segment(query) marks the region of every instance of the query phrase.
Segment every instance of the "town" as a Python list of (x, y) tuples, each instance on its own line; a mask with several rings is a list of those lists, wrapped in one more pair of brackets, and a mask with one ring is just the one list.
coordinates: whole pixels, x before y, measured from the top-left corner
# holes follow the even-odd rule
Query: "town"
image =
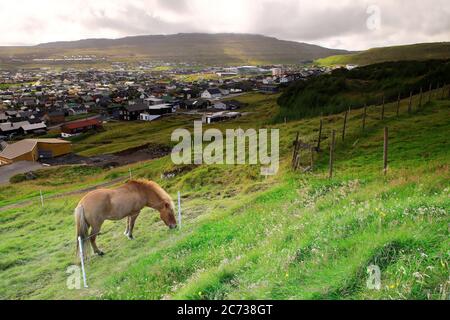
[(59, 71), (48, 68), (38, 68), (15, 71), (0, 71), (0, 166), (20, 161), (40, 161), (71, 153), (70, 143), (73, 138), (81, 134), (95, 134), (103, 129), (103, 124), (110, 122), (151, 122), (173, 115), (184, 115), (195, 116), (205, 124), (228, 120), (243, 116), (238, 110), (245, 105), (234, 98), (249, 92), (258, 92), (266, 94), (274, 94), (292, 82), (329, 72), (325, 67), (286, 66), (277, 65), (267, 66), (213, 67), (194, 68), (191, 66), (162, 63), (160, 67), (146, 68), (141, 64), (126, 71), (127, 65), (114, 64), (110, 70), (64, 68)]

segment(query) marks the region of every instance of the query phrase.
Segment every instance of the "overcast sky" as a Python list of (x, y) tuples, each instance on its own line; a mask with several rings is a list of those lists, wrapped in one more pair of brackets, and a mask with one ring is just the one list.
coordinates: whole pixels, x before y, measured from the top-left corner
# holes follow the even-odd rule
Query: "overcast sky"
[(132, 35), (157, 34), (169, 34), (183, 32), (202, 32), (215, 33), (222, 32), (263, 34), (283, 39), (312, 43), (334, 48), (360, 50), (372, 47), (423, 42), (450, 41), (450, 0), (444, 0), (333, 0), (135, 0), (0, 0), (0, 18), (2, 29), (0, 36), (0, 45), (31, 45), (45, 42), (91, 38), (115, 38)]

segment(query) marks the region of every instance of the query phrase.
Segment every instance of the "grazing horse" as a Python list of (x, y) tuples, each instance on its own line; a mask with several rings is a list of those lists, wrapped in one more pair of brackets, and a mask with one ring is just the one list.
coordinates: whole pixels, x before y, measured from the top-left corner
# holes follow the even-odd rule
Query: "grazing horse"
[[(89, 193), (81, 199), (75, 210), (76, 231), (77, 236), (84, 240), (89, 239), (94, 252), (100, 256), (104, 254), (96, 245), (96, 238), (100, 231), (102, 225), (105, 220), (120, 220), (127, 218), (127, 226), (124, 234), (131, 240), (133, 236), (132, 234), (135, 222), (141, 210), (145, 207), (149, 207), (159, 211), (161, 219), (171, 229), (176, 228), (177, 225), (174, 212), (174, 205), (172, 200), (168, 194), (156, 182), (141, 180), (133, 180), (115, 189), (99, 189)], [(88, 249), (87, 241), (83, 241), (83, 249)], [(91, 230), (89, 234), (89, 227)]]

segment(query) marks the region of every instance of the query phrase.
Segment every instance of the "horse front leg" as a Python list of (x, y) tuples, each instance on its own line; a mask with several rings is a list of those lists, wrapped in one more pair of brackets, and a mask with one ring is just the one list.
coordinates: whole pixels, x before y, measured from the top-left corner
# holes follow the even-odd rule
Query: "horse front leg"
[(128, 218), (129, 219), (128, 228), (128, 232), (127, 237), (131, 240), (135, 239), (134, 238), (132, 234), (134, 228), (135, 222), (138, 216), (139, 216), (139, 212), (138, 212)]
[(130, 228), (130, 216), (127, 217), (126, 225), (126, 229), (124, 233), (125, 236), (128, 237)]

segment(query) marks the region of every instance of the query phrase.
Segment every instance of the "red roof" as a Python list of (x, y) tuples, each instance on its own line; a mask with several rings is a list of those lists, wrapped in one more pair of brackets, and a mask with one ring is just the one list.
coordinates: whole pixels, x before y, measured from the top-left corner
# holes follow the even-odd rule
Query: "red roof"
[(101, 124), (99, 120), (95, 119), (91, 119), (89, 120), (83, 120), (66, 124), (62, 127), (65, 129), (69, 129), (70, 130), (82, 128), (92, 126), (100, 126)]

